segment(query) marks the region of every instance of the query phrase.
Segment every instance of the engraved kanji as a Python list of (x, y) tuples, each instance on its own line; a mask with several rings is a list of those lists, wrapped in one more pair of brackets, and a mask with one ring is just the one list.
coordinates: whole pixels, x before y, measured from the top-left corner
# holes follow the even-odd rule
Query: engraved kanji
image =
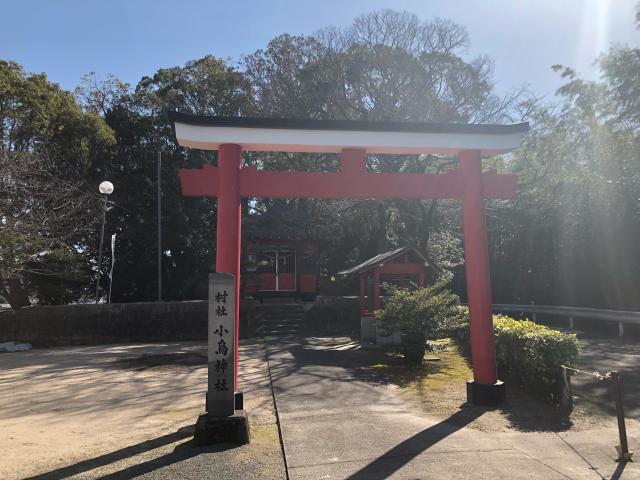
[(226, 303), (228, 294), (226, 290), (224, 290), (224, 291), (216, 293), (216, 301), (219, 303)]
[(218, 349), (215, 353), (218, 355), (221, 355), (226, 356), (228, 352), (228, 347), (226, 343), (222, 338), (218, 343)]
[(221, 359), (223, 360), (216, 360), (216, 365), (215, 367), (216, 373), (221, 373), (225, 375), (228, 364), (225, 358)]
[(221, 323), (219, 327), (219, 328), (214, 331), (214, 335), (219, 335), (221, 339), (222, 338), (224, 333), (229, 333), (228, 329), (224, 328), (224, 327)]
[(217, 379), (215, 384), (214, 385), (215, 388), (217, 392), (225, 391), (229, 391), (227, 384), (226, 379)]

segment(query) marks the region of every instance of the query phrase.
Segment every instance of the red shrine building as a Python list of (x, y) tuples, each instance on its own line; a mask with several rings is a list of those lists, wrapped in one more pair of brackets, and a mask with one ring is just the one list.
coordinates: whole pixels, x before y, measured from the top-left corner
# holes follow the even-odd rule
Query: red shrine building
[(386, 335), (377, 328), (374, 314), (375, 310), (380, 309), (383, 303), (381, 291), (381, 285), (386, 283), (402, 288), (419, 288), (431, 283), (439, 271), (435, 263), (414, 247), (401, 247), (375, 256), (349, 269), (339, 272), (340, 275), (359, 275), (360, 294), (361, 339), (381, 344), (396, 342), (395, 338)]
[(248, 243), (244, 253), (241, 282), (241, 287), (245, 295), (251, 295), (257, 298), (276, 298), (281, 297), (296, 298), (306, 301), (314, 300), (318, 292), (318, 279), (319, 273), (317, 245), (315, 241), (280, 238), (259, 239)]

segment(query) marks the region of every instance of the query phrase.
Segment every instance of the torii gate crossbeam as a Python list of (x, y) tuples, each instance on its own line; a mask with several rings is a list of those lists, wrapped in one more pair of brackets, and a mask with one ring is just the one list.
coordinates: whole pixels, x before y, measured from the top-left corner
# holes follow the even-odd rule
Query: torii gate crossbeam
[[(484, 206), (484, 198), (514, 198), (516, 190), (516, 176), (490, 172), (482, 173), (481, 155), (507, 152), (519, 146), (522, 134), (528, 130), (528, 124), (504, 125), (467, 125), (261, 119), (233, 117), (198, 117), (172, 112), (170, 116), (180, 145), (218, 151), (218, 168), (206, 164), (200, 169), (180, 169), (180, 177), (183, 195), (218, 197), (216, 271), (235, 275), (237, 296), (240, 290), (241, 197), (311, 198), (460, 198), (462, 202), (464, 242), (474, 381), (467, 383), (468, 400), (481, 404), (494, 405), (501, 402), (504, 396), (504, 384), (497, 379), (489, 265)], [(243, 151), (340, 152), (341, 168), (340, 172), (289, 172), (257, 170), (253, 167), (241, 167)], [(441, 174), (395, 173), (368, 173), (364, 162), (368, 153), (404, 154), (427, 153), (456, 154), (459, 160), (459, 169)], [(236, 359), (234, 381), (237, 391), (237, 363)], [(239, 334), (236, 327), (236, 352)]]

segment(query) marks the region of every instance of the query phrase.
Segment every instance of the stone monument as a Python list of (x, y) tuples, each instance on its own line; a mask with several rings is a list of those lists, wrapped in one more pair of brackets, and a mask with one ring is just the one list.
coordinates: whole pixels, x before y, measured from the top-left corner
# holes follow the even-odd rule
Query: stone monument
[(214, 273), (209, 275), (208, 321), (208, 388), (206, 398), (206, 413), (200, 415), (196, 424), (194, 440), (197, 445), (216, 443), (229, 443), (244, 444), (249, 442), (249, 427), (245, 410), (236, 410), (236, 400), (234, 390), (234, 368), (237, 352), (235, 346), (236, 310), (235, 306), (236, 298), (234, 275), (224, 273)]

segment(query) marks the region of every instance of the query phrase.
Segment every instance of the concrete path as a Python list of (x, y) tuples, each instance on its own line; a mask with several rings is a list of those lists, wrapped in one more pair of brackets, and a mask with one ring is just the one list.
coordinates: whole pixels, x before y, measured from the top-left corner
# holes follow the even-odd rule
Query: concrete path
[[(608, 337), (598, 337), (580, 332), (579, 337), (581, 345), (579, 368), (586, 371), (605, 373), (614, 370), (620, 372), (623, 383), (623, 391), (625, 416), (640, 420), (640, 361), (640, 343), (636, 340), (628, 338)], [(608, 382), (604, 382), (586, 374), (582, 374), (572, 377), (573, 394), (605, 406), (611, 408), (611, 388)]]
[[(577, 432), (485, 432), (472, 428), (478, 409), (462, 409), (444, 421), (422, 415), (415, 406), (400, 398), (396, 389), (374, 376), (368, 369), (354, 363), (352, 352), (360, 346), (346, 338), (327, 338), (269, 337), (268, 342), (268, 355), (290, 479), (419, 479), (436, 478), (459, 479), (635, 479), (640, 478), (639, 464), (618, 465), (613, 460), (611, 432), (585, 430)], [(637, 423), (629, 427), (631, 445), (640, 446)]]

